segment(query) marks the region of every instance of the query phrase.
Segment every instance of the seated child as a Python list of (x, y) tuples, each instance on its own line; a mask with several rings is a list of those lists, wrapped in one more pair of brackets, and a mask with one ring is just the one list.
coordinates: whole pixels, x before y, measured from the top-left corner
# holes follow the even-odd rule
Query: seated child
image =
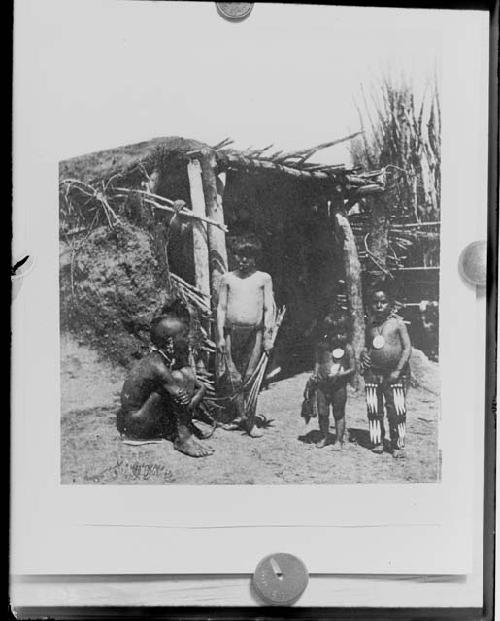
[(373, 453), (383, 453), (384, 429), (383, 425), (384, 409), (386, 409), (389, 426), (393, 458), (399, 458), (404, 456), (406, 428), (406, 398), (410, 377), (409, 360), (411, 353), (411, 344), (406, 325), (400, 317), (392, 312), (392, 304), (385, 290), (379, 287), (372, 292), (370, 303), (370, 313), (366, 336), (368, 346), (361, 354), (361, 361), (365, 382), (365, 390), (370, 437)]
[[(316, 362), (314, 371), (306, 387), (305, 397), (315, 401), (313, 407), (317, 412), (319, 428), (322, 436), (316, 445), (319, 449), (325, 447), (329, 442), (329, 421), (330, 407), (332, 408), (335, 421), (336, 433), (336, 450), (342, 449), (344, 445), (345, 425), (345, 408), (347, 397), (347, 383), (354, 373), (355, 365), (353, 349), (348, 341), (347, 330), (348, 321), (346, 315), (340, 315), (331, 320), (331, 329), (318, 343), (316, 349)], [(313, 410), (312, 415), (316, 414)]]
[(152, 347), (150, 353), (133, 366), (124, 383), (121, 393), (121, 406), (117, 418), (117, 429), (127, 441), (141, 441), (162, 438), (173, 437), (174, 447), (185, 454), (194, 457), (202, 457), (210, 455), (213, 451), (205, 447), (194, 438), (193, 432), (202, 435), (192, 423), (193, 414), (202, 401), (205, 391), (188, 362), (188, 349), (186, 339), (186, 323), (176, 311), (167, 309), (152, 320), (150, 332)]

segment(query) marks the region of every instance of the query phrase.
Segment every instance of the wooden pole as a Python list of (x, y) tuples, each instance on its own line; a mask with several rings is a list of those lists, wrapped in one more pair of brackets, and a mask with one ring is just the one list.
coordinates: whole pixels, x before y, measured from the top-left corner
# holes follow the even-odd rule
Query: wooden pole
[(337, 231), (338, 237), (342, 240), (348, 308), (351, 320), (352, 328), (352, 344), (355, 355), (357, 368), (354, 380), (354, 384), (355, 388), (359, 388), (360, 383), (359, 366), (359, 360), (360, 354), (365, 346), (365, 326), (362, 293), (361, 272), (361, 268), (354, 237), (348, 218), (338, 211), (335, 215), (335, 226)]
[[(224, 218), (221, 193), (221, 183), (217, 181), (216, 168), (216, 159), (213, 150), (202, 150), (200, 158), (206, 209), (206, 215), (210, 218), (224, 225)], [(227, 254), (225, 233), (220, 229), (214, 226), (209, 226), (207, 231), (208, 235), (209, 259), (211, 282), (211, 293), (212, 307), (215, 308), (217, 304), (220, 277), (227, 271)]]
[[(193, 242), (195, 277), (195, 283), (197, 288), (203, 293), (210, 296), (210, 280), (207, 226), (203, 221), (197, 220), (193, 220)], [(194, 215), (206, 217), (206, 209), (202, 178), (202, 171), (200, 163), (197, 159), (191, 159), (188, 163), (187, 168), (190, 190), (191, 206)]]
[(158, 221), (153, 225), (152, 236), (152, 248), (158, 262), (158, 278), (157, 282), (160, 288), (165, 289), (167, 296), (169, 296), (171, 291), (169, 262), (168, 257), (168, 248), (165, 224), (162, 222)]
[[(171, 289), (169, 261), (168, 254), (167, 231), (167, 226), (163, 219), (154, 218), (154, 223), (152, 231), (152, 245), (153, 251), (157, 259), (159, 268), (158, 277), (158, 285), (165, 290), (167, 297), (170, 295)], [(159, 174), (158, 170), (154, 170), (147, 181), (144, 184), (148, 191), (156, 192), (159, 185)]]
[(390, 221), (387, 212), (385, 201), (382, 198), (376, 197), (371, 200), (371, 215), (369, 229), (370, 233), (367, 241), (368, 249), (378, 263), (376, 264), (372, 262), (368, 270), (374, 274), (374, 280), (384, 278), (387, 271), (386, 265), (387, 261), (388, 237), (389, 233)]
[(152, 193), (156, 193), (158, 189), (159, 185), (160, 178), (160, 174), (158, 169), (154, 169), (149, 176), (148, 180), (144, 183), (144, 187), (147, 192)]
[(222, 201), (225, 188), (227, 175), (226, 172), (220, 172), (217, 176), (216, 180), (217, 188), (217, 200), (219, 208), (221, 209), (223, 214), (223, 208)]

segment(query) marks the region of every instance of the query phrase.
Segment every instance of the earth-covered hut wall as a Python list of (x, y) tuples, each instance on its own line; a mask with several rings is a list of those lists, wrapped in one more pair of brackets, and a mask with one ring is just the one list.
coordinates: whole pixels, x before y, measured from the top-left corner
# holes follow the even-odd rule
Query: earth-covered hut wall
[(88, 155), (60, 163), (60, 315), (61, 331), (71, 331), (81, 340), (97, 348), (104, 356), (127, 366), (142, 356), (149, 346), (149, 325), (152, 317), (160, 310), (167, 299), (180, 298), (187, 303), (193, 320), (192, 343), (199, 350), (209, 347), (204, 329), (210, 311), (209, 300), (205, 299), (189, 284), (192, 280), (192, 236), (188, 219), (174, 218), (175, 210), (167, 206), (169, 211), (153, 207), (142, 193), (148, 191), (158, 171), (162, 171), (160, 191), (181, 200), (189, 201), (189, 190), (185, 168), (179, 160), (179, 151), (200, 147), (202, 143), (174, 138), (172, 148), (160, 147), (155, 141)]

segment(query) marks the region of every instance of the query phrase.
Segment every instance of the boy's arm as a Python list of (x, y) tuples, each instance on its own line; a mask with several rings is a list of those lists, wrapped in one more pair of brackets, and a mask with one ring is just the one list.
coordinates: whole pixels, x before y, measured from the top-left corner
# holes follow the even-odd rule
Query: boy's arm
[(190, 401), (189, 406), (190, 409), (195, 409), (199, 404), (202, 400), (206, 392), (206, 386), (200, 382), (197, 377), (195, 384), (197, 389)]
[(347, 359), (348, 367), (344, 372), (339, 373), (339, 377), (350, 378), (355, 371), (355, 360), (354, 351), (351, 345), (346, 345), (346, 355)]
[(404, 367), (407, 363), (410, 357), (411, 351), (411, 343), (407, 328), (405, 324), (402, 320), (398, 320), (398, 329), (402, 347), (402, 353), (399, 361), (395, 369), (391, 374), (391, 379), (395, 380), (399, 379), (400, 374)]
[(264, 325), (264, 344), (263, 342), (264, 351), (269, 352), (272, 348), (272, 341), (271, 339), (274, 326), (274, 309), (275, 311), (272, 279), (269, 274), (265, 274), (264, 278), (263, 297)]
[(216, 316), (217, 328), (217, 347), (222, 353), (225, 349), (224, 330), (226, 319), (228, 292), (228, 284), (226, 279), (226, 275), (223, 275), (220, 280), (218, 296), (218, 300)]
[(160, 372), (160, 378), (163, 390), (171, 396), (177, 404), (184, 406), (189, 406), (191, 399), (185, 390), (177, 385), (174, 380), (170, 371), (165, 368), (161, 368), (159, 372)]
[(316, 386), (319, 379), (319, 374), (318, 376), (320, 365), (317, 360), (315, 363), (314, 369), (311, 375), (307, 380), (303, 395), (304, 399), (309, 399), (311, 395), (311, 391), (314, 391)]
[[(368, 370), (371, 366), (371, 358), (369, 353), (369, 349), (365, 346), (361, 352), (359, 359), (362, 370)], [(365, 331), (365, 343), (372, 343), (372, 336), (371, 331), (368, 324)]]
[(323, 362), (324, 354), (324, 347), (321, 342), (316, 342), (314, 350), (315, 358), (315, 362), (312, 377), (319, 379), (321, 364)]
[(319, 373), (320, 365), (318, 361), (316, 361), (314, 367), (313, 374), (312, 372), (312, 377), (316, 379), (319, 377)]

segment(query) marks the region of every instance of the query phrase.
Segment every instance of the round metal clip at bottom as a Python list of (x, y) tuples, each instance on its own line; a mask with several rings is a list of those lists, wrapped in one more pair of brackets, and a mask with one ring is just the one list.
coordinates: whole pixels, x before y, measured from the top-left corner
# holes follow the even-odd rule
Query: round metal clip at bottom
[(258, 564), (254, 573), (252, 583), (255, 590), (264, 602), (270, 605), (289, 605), (295, 602), (304, 591), (308, 583), (309, 577), (307, 569), (303, 562), (292, 554), (284, 553), (275, 553), (266, 557)]

